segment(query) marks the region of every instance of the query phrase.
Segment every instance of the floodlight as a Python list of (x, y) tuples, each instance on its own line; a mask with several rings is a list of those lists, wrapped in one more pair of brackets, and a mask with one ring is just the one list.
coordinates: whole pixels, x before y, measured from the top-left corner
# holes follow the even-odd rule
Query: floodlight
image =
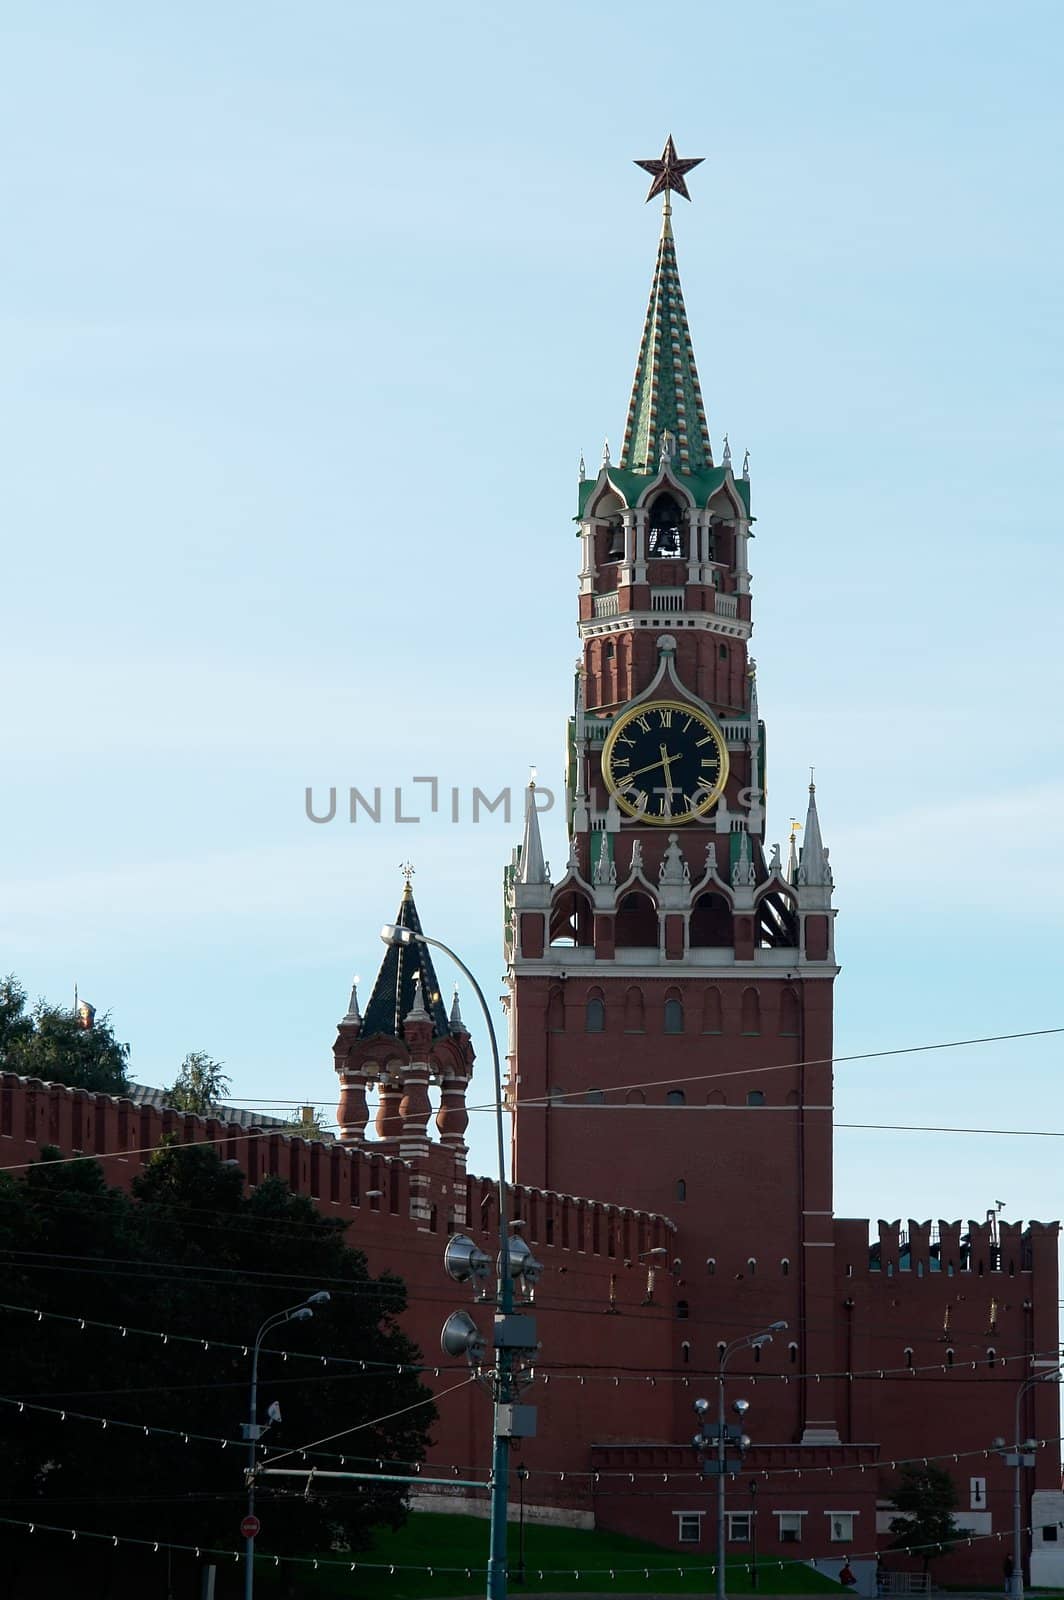
[(452, 1236), (445, 1247), (444, 1260), (445, 1270), (454, 1281), (464, 1283), (476, 1278), (481, 1279), (488, 1275), (491, 1265), (490, 1256), (478, 1247), (470, 1237), (460, 1233)]
[[(526, 1241), (517, 1234), (508, 1240), (508, 1249), (510, 1276), (514, 1279), (520, 1278), (530, 1285), (537, 1282), (543, 1270), (542, 1265), (533, 1255)], [(498, 1263), (498, 1271), (501, 1277), (503, 1269), (501, 1253)]]
[(441, 1332), (441, 1348), (446, 1355), (454, 1358), (464, 1354), (472, 1367), (482, 1366), (486, 1350), (486, 1343), (476, 1324), (466, 1311), (458, 1310), (448, 1317)]

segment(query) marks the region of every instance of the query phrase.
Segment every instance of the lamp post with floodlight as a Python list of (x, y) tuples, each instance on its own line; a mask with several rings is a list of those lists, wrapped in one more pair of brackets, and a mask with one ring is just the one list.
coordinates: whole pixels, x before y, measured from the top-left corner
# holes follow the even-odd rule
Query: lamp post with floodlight
[(1011, 1600), (1023, 1600), (1024, 1593), (1023, 1570), (1023, 1533), (1022, 1494), (1023, 1470), (1034, 1466), (1037, 1441), (1032, 1439), (1020, 1442), (1021, 1403), (1025, 1394), (1042, 1381), (1060, 1382), (1063, 1368), (1058, 1365), (1024, 1380), (1018, 1387), (1015, 1402), (1013, 1444), (1009, 1447), (1001, 1438), (993, 1440), (993, 1446), (999, 1453), (1004, 1464), (1013, 1470), (1013, 1534), (1012, 1571), (1008, 1579), (1007, 1592)]
[[(248, 1443), (247, 1490), (247, 1517), (249, 1526), (254, 1526), (256, 1444), (270, 1423), (260, 1426), (257, 1422), (258, 1362), (263, 1337), (272, 1329), (287, 1323), (309, 1320), (314, 1316), (314, 1307), (328, 1303), (331, 1297), (327, 1291), (318, 1291), (307, 1298), (304, 1302), (268, 1317), (258, 1329), (253, 1347), (250, 1388), (249, 1421), (243, 1425), (243, 1434)], [(253, 1600), (255, 1532), (247, 1534), (245, 1542), (245, 1600)]]
[(390, 946), (421, 944), (440, 950), (451, 959), (469, 982), (482, 1012), (489, 1037), (493, 1062), (498, 1178), (498, 1200), (497, 1315), (494, 1334), (495, 1360), (493, 1388), (494, 1432), (489, 1557), (487, 1577), (487, 1600), (505, 1600), (507, 1589), (507, 1518), (510, 1439), (527, 1426), (532, 1431), (530, 1420), (517, 1421), (518, 1413), (530, 1414), (533, 1408), (515, 1406), (514, 1353), (525, 1348), (532, 1319), (514, 1316), (514, 1272), (521, 1272), (532, 1282), (532, 1273), (539, 1270), (522, 1240), (510, 1240), (506, 1180), (502, 1076), (499, 1049), (491, 1014), (482, 990), (473, 973), (452, 948), (438, 940), (399, 924), (388, 924), (381, 929), (382, 942)]
[(734, 1402), (733, 1409), (740, 1420), (739, 1425), (727, 1425), (725, 1399), (726, 1368), (732, 1355), (742, 1349), (759, 1349), (772, 1341), (773, 1333), (787, 1329), (787, 1322), (781, 1320), (756, 1333), (736, 1339), (721, 1347), (718, 1366), (717, 1420), (714, 1425), (706, 1420), (711, 1409), (709, 1401), (700, 1398), (693, 1403), (701, 1427), (691, 1443), (702, 1458), (702, 1475), (717, 1477), (717, 1556), (716, 1589), (717, 1600), (727, 1600), (725, 1563), (726, 1545), (725, 1476), (740, 1471), (742, 1455), (751, 1443), (741, 1425), (750, 1404), (742, 1398)]

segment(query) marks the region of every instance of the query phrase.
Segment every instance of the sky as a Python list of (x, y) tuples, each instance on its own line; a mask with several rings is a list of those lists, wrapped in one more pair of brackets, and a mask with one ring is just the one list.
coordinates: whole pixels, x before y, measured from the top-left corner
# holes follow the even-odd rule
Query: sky
[[(0, 966), (53, 1002), (80, 994), (111, 1015), (138, 1082), (169, 1083), (190, 1049), (221, 1059), (242, 1101), (336, 1103), (330, 1048), (353, 973), (370, 985), (409, 858), (424, 928), (459, 949), (492, 997), (502, 991), (501, 871), (520, 830), (519, 806), (471, 820), (472, 793), (559, 782), (576, 650), (576, 463), (620, 442), (660, 222), (634, 159), (657, 156), (670, 131), (682, 156), (705, 156), (674, 216), (678, 258), (714, 444), (750, 451), (757, 538), (751, 550), (760, 704), (768, 726), (770, 843), (802, 812), (811, 763), (837, 885), (839, 1056), (1064, 1025), (1060, 980), (1062, 754), (1059, 598), (1064, 580), (1055, 460), (1061, 429), (1060, 7), (752, 2), (748, 4), (433, 4), (57, 4), (6, 7), (0, 72), (2, 629), (6, 761), (0, 795)], [(839, 1128), (836, 1161), (839, 1214), (893, 1217), (1059, 1217), (1059, 1139)], [(1064, 1131), (1060, 1035), (838, 1065), (838, 1122)], [(382, 823), (345, 820), (343, 794), (382, 788)], [(470, 1165), (493, 1171), (491, 1118), (476, 1115)], [(308, 822), (304, 793), (342, 792), (335, 822)], [(544, 819), (548, 856), (565, 860), (560, 809)], [(480, 1029), (475, 1101), (490, 1098), (487, 1048)], [(417, 776), (439, 779), (442, 810), (432, 818)]]

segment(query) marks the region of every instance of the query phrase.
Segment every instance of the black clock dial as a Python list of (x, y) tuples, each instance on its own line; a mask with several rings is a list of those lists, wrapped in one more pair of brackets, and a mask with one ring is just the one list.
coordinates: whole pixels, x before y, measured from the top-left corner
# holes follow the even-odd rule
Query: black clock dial
[(602, 768), (605, 784), (623, 811), (653, 824), (685, 823), (713, 807), (723, 790), (728, 770), (728, 753), (719, 729), (702, 712), (680, 702), (653, 701), (636, 707), (621, 716), (610, 733), (603, 751)]

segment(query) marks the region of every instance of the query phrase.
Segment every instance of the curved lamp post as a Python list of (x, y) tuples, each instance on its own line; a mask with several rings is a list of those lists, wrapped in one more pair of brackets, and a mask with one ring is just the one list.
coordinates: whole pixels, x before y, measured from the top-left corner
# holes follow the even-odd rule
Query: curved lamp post
[[(262, 1339), (270, 1330), (286, 1323), (308, 1320), (314, 1316), (314, 1307), (328, 1303), (331, 1297), (327, 1291), (318, 1291), (307, 1298), (304, 1302), (268, 1317), (261, 1325), (256, 1335), (253, 1348), (250, 1389), (249, 1420), (243, 1427), (248, 1442), (247, 1501), (247, 1515), (250, 1519), (254, 1514), (256, 1445), (265, 1429), (257, 1424), (258, 1363)], [(245, 1540), (245, 1600), (253, 1600), (255, 1535), (251, 1534)]]
[(1022, 1478), (1023, 1469), (1034, 1465), (1036, 1444), (1034, 1440), (1020, 1441), (1020, 1413), (1023, 1396), (1038, 1384), (1047, 1381), (1060, 1381), (1063, 1366), (1059, 1365), (1051, 1370), (1039, 1373), (1024, 1380), (1018, 1387), (1015, 1402), (1013, 1443), (1010, 1448), (1000, 1439), (992, 1441), (1004, 1463), (1014, 1470), (1013, 1501), (1013, 1547), (1012, 1554), (1013, 1568), (1008, 1585), (1008, 1593), (1013, 1600), (1023, 1600), (1024, 1591), (1023, 1576), (1023, 1545)]
[[(492, 1018), (483, 992), (474, 975), (453, 949), (442, 942), (398, 924), (388, 924), (381, 928), (381, 939), (388, 946), (422, 944), (440, 950), (452, 960), (470, 984), (482, 1012), (490, 1041), (493, 1062), (498, 1176), (498, 1223), (499, 1241), (497, 1291), (497, 1306), (504, 1317), (514, 1313), (507, 1203), (502, 1078), (499, 1050)], [(507, 1589), (507, 1524), (509, 1449), (507, 1437), (500, 1435), (500, 1407), (511, 1400), (510, 1379), (513, 1358), (510, 1349), (500, 1348), (497, 1352), (496, 1381), (494, 1387), (494, 1440), (489, 1558), (487, 1580), (487, 1600), (505, 1600)]]
[[(743, 1349), (759, 1349), (772, 1341), (773, 1333), (788, 1329), (787, 1321), (780, 1320), (753, 1334), (735, 1339), (722, 1348), (719, 1355), (717, 1421), (715, 1435), (715, 1460), (709, 1468), (717, 1478), (717, 1559), (716, 1590), (717, 1600), (726, 1600), (725, 1476), (728, 1470), (727, 1451), (729, 1432), (726, 1423), (725, 1398), (726, 1368), (732, 1355)], [(695, 1409), (704, 1428), (695, 1440), (696, 1447), (703, 1449), (707, 1439), (713, 1439), (712, 1431), (705, 1428), (704, 1419), (709, 1410), (709, 1401), (696, 1399)], [(748, 1408), (747, 1401), (737, 1401), (735, 1408), (741, 1420)], [(732, 1430), (742, 1450), (749, 1441), (739, 1435), (739, 1430)]]

